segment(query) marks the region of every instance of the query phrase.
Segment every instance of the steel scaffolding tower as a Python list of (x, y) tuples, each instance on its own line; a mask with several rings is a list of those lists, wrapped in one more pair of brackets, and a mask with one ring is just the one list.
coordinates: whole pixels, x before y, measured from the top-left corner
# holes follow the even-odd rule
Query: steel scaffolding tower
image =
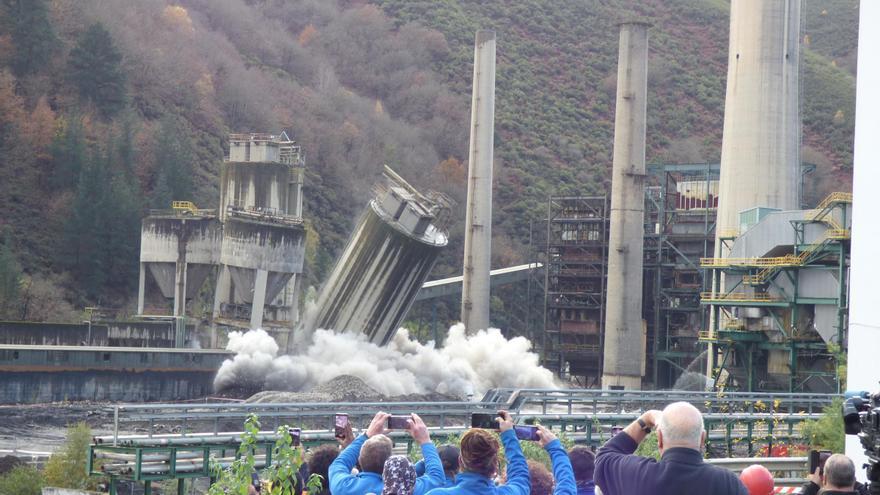
[(545, 330), (542, 340), (542, 352), (543, 364), (565, 378), (584, 387), (597, 387), (601, 381), (604, 314), (608, 240), (608, 200), (606, 196), (579, 196), (575, 197), (550, 197), (548, 204), (545, 282)]

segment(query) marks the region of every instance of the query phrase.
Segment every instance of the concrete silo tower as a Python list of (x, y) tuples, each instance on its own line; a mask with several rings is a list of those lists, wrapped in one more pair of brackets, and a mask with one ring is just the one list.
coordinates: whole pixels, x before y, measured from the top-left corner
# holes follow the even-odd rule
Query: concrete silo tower
[(732, 0), (731, 5), (729, 55), (721, 161), (719, 201), (716, 231), (716, 251), (719, 256), (726, 255), (719, 240), (734, 237), (741, 231), (739, 213), (747, 209), (757, 207), (791, 210), (799, 208), (799, 151), (801, 128), (799, 110), (799, 66), (800, 0)]

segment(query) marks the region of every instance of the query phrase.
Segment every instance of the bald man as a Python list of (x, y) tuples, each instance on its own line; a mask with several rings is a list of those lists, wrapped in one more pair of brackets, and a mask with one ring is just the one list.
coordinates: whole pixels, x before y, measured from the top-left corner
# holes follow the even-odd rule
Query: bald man
[[(598, 452), (595, 463), (595, 480), (604, 495), (657, 495), (689, 493), (720, 495), (748, 495), (748, 491), (733, 472), (704, 463), (701, 451), (706, 437), (701, 412), (689, 403), (678, 402), (669, 405), (662, 412), (655, 410), (647, 411), (617, 435), (610, 439)], [(660, 461), (633, 455), (638, 446), (651, 431), (657, 428), (658, 444), (661, 455)]]
[(834, 454), (827, 459), (823, 468), (816, 468), (816, 471), (809, 476), (807, 484), (802, 488), (801, 493), (807, 495), (815, 495), (821, 491), (822, 495), (858, 495), (863, 487), (857, 487), (854, 464), (847, 456), (840, 454)]

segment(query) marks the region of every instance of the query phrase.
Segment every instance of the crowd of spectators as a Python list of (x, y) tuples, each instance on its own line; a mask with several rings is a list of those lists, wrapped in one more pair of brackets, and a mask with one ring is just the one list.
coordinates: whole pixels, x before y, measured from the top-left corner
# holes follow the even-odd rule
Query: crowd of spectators
[[(453, 445), (434, 446), (426, 423), (415, 413), (408, 418), (406, 430), (420, 450), (422, 459), (413, 464), (406, 456), (395, 455), (387, 426), (388, 413), (378, 412), (363, 433), (355, 437), (350, 424), (339, 438), (340, 445), (324, 445), (311, 450), (304, 475), (317, 474), (324, 480), (319, 495), (646, 495), (694, 493), (720, 495), (772, 495), (775, 491), (773, 476), (764, 466), (756, 465), (747, 468), (738, 476), (733, 472), (704, 462), (703, 450), (707, 436), (701, 412), (688, 402), (676, 402), (663, 409), (647, 411), (604, 444), (595, 454), (589, 447), (576, 446), (567, 451), (551, 429), (538, 425), (535, 439), (546, 452), (551, 467), (526, 458), (515, 430), (513, 418), (505, 411), (498, 411), (497, 432), (472, 427), (461, 436), (459, 448)], [(829, 457), (822, 468), (810, 474), (800, 492), (805, 495), (867, 495), (867, 489), (856, 481), (854, 463), (844, 455), (836, 454)], [(659, 460), (635, 455), (635, 451), (652, 431), (656, 431)]]

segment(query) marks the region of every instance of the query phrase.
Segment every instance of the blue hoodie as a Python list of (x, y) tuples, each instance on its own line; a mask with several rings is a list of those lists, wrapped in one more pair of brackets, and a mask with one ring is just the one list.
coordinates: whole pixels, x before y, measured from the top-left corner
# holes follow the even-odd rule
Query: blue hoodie
[(550, 456), (555, 484), (553, 495), (582, 495), (577, 489), (572, 466), (568, 454), (558, 439), (546, 444), (545, 449)]
[[(357, 463), (361, 448), (368, 438), (366, 434), (362, 434), (345, 449), (340, 454), (331, 464), (328, 470), (329, 483), (331, 495), (352, 495), (381, 494), (383, 487), (382, 477), (379, 473), (363, 472), (356, 475), (350, 473)], [(417, 479), (413, 495), (424, 495), (430, 490), (443, 486), (445, 478), (440, 459), (435, 446), (430, 442), (421, 445), (426, 467), (426, 475)]]
[(507, 460), (507, 481), (505, 485), (496, 486), (493, 480), (477, 473), (465, 472), (458, 474), (455, 479), (455, 486), (451, 487), (438, 488), (430, 491), (427, 495), (530, 495), (530, 478), (527, 463), (514, 430), (507, 430), (500, 435), (504, 447)]

